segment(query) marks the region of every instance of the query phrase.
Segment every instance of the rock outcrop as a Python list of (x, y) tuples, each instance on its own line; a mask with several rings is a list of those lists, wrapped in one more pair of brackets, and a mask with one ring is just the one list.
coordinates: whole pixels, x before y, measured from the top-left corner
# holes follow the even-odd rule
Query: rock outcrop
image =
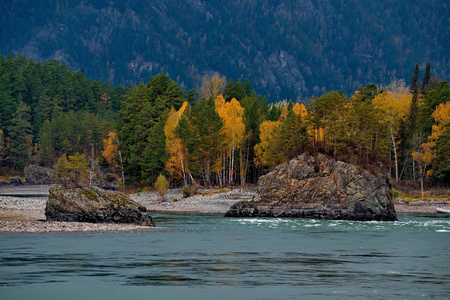
[(20, 186), (24, 183), (23, 182), (19, 176), (14, 176), (16, 177), (11, 177), (9, 181), (9, 184), (12, 186)]
[(40, 185), (51, 184), (56, 183), (56, 171), (53, 169), (39, 166), (35, 165), (29, 165), (25, 167), (24, 171), (26, 179), (27, 184), (35, 184)]
[(147, 226), (156, 226), (152, 217), (145, 213), (146, 208), (140, 206), (134, 201), (127, 196), (121, 193), (110, 191), (106, 191), (96, 187), (92, 188), (84, 187), (65, 187), (61, 185), (52, 185), (49, 190), (49, 197), (46, 204), (45, 213), (47, 220), (52, 221), (65, 221), (80, 222), (103, 223), (125, 223), (142, 225)]
[(355, 220), (368, 221), (372, 220), (387, 221), (397, 220), (394, 204), (391, 192), (391, 182), (389, 177), (381, 172), (363, 170), (353, 165), (331, 159), (324, 155), (313, 156), (303, 154), (296, 159), (291, 160), (289, 164), (290, 175), (288, 178), (286, 164), (279, 165), (271, 172), (259, 179), (257, 193), (253, 200), (239, 202), (232, 206), (225, 216), (230, 217), (284, 217)]

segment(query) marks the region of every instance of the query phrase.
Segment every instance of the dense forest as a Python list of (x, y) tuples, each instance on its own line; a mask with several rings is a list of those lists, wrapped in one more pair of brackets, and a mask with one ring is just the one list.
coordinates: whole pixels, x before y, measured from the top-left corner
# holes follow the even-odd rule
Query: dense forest
[(450, 92), (448, 82), (432, 77), (430, 63), (421, 73), (418, 65), (411, 69), (411, 81), (408, 85), (401, 79), (381, 88), (372, 83), (361, 87), (349, 96), (342, 91), (332, 91), (313, 98), (306, 104), (284, 101), (270, 104), (266, 97), (257, 94), (249, 80), (230, 81), (217, 73), (203, 76), (201, 89), (185, 91), (166, 74), (153, 75), (148, 82), (126, 88), (88, 79), (83, 73), (70, 70), (66, 64), (53, 60), (42, 63), (11, 55), (0, 59), (0, 164), (2, 176), (21, 171), (28, 163), (51, 167), (67, 158), (86, 160), (86, 167), (95, 170), (109, 170), (121, 181), (135, 185), (151, 185), (161, 173), (169, 178), (173, 187), (195, 182), (207, 186), (225, 186), (237, 184), (255, 183), (259, 177), (272, 167), (285, 162), (303, 152), (322, 153), (366, 168), (390, 171), (395, 182), (407, 182), (413, 184), (448, 185), (450, 181)]
[(37, 61), (62, 60), (73, 70), (83, 70), (88, 78), (109, 81), (112, 85), (140, 83), (160, 73), (169, 74), (183, 89), (201, 86), (202, 75), (218, 73), (234, 81), (248, 78), (257, 92), (266, 96), (271, 103), (286, 99), (305, 100), (332, 90), (342, 90), (349, 96), (361, 86), (371, 83), (386, 85), (396, 78), (410, 78), (411, 69), (417, 62), (422, 70), (429, 61), (433, 66), (432, 74), (449, 81), (450, 67), (449, 4), (446, 0), (413, 1), (409, 0), (388, 1), (334, 0), (277, 1), (259, 0), (211, 1), (193, 0), (160, 0), (156, 1), (102, 0), (81, 1), (69, 0), (36, 1), (26, 0), (7, 0), (0, 3), (0, 55), (22, 54)]

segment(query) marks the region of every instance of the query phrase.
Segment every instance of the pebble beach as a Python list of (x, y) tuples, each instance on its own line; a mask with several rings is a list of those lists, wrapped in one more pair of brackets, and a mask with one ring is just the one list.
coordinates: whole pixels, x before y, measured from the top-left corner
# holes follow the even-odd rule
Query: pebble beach
[[(8, 187), (0, 189), (0, 232), (50, 232), (99, 231), (147, 230), (154, 230), (156, 227), (150, 227), (125, 224), (104, 223), (98, 224), (93, 223), (71, 222), (61, 222), (45, 221), (45, 209), (47, 197), (43, 196), (48, 194), (49, 186), (26, 186), (22, 187)], [(186, 198), (183, 198), (181, 189), (175, 189), (168, 191), (163, 200), (159, 198), (155, 192), (147, 192), (128, 195), (134, 200), (146, 208), (150, 212), (166, 212), (189, 213), (216, 214), (224, 214), (235, 202), (246, 199), (250, 200), (253, 196), (255, 192), (251, 190), (247, 190), (237, 189), (228, 191), (220, 190), (200, 190), (198, 195)]]
[[(0, 189), (0, 232), (64, 232), (87, 231), (113, 231), (136, 230), (154, 230), (156, 227), (150, 227), (127, 224), (101, 223), (102, 224), (75, 222), (63, 222), (45, 221), (45, 208), (49, 186), (25, 186), (23, 187), (4, 187)], [(145, 192), (128, 195), (134, 200), (146, 208), (150, 212), (196, 213), (207, 214), (223, 214), (235, 203), (242, 200), (251, 200), (256, 193), (253, 189), (209, 190), (199, 190), (197, 195), (186, 198), (183, 198), (181, 189), (171, 189), (162, 200), (155, 192)], [(434, 214), (437, 207), (450, 209), (450, 203), (444, 200), (426, 201), (417, 201), (413, 203), (405, 203), (400, 197), (395, 204), (397, 213)]]

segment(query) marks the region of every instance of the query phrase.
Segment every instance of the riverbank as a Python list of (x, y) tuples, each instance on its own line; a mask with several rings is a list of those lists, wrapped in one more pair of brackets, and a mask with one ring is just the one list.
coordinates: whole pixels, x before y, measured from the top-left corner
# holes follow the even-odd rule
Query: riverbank
[(164, 199), (160, 199), (158, 195), (154, 192), (148, 192), (128, 195), (134, 200), (143, 206), (147, 208), (148, 211), (161, 212), (189, 213), (212, 214), (224, 214), (235, 203), (242, 200), (251, 200), (256, 193), (256, 191), (249, 189), (233, 189), (229, 190), (223, 189), (212, 189), (206, 190), (202, 189), (198, 191), (198, 194), (190, 197), (183, 198), (182, 189), (172, 189), (165, 195)]
[(400, 198), (395, 201), (395, 207), (397, 214), (436, 214), (437, 212), (436, 208), (441, 208), (445, 209), (450, 210), (450, 202), (444, 198), (438, 199), (439, 200), (432, 199), (428, 199), (424, 201), (418, 201), (420, 200), (408, 202), (405, 198)]
[(24, 232), (32, 233), (55, 232), (78, 232), (101, 231), (121, 231), (144, 230), (152, 230), (156, 227), (151, 227), (128, 224), (102, 223), (69, 222), (43, 221), (0, 221), (0, 232)]
[[(23, 187), (9, 187), (0, 189), (0, 232), (43, 232), (66, 231), (102, 231), (135, 230), (149, 229), (149, 227), (124, 224), (99, 224), (72, 222), (45, 222), (45, 209), (47, 197), (41, 195), (48, 195), (48, 190), (49, 186), (25, 186)], [(189, 213), (212, 214), (224, 214), (235, 202), (246, 199), (250, 200), (253, 196), (255, 192), (251, 190), (236, 189), (232, 190), (199, 190), (199, 194), (188, 198), (183, 198), (181, 189), (169, 190), (164, 199), (160, 199), (155, 192), (147, 192), (128, 195), (134, 200), (151, 212), (166, 212)]]
[[(45, 222), (45, 208), (47, 197), (41, 195), (48, 195), (48, 186), (26, 186), (22, 187), (0, 188), (0, 232), (43, 232), (66, 231), (101, 231), (136, 230), (149, 229), (149, 227), (124, 224), (100, 224), (69, 222)], [(223, 214), (235, 203), (241, 200), (251, 200), (256, 193), (254, 189), (233, 189), (229, 190), (221, 189), (199, 190), (198, 194), (184, 199), (181, 189), (172, 189), (165, 195), (164, 199), (160, 199), (155, 192), (145, 192), (128, 195), (150, 212), (192, 213), (207, 214)], [(436, 207), (450, 209), (450, 203), (447, 198), (430, 198), (425, 201), (416, 200), (412, 201), (406, 198), (399, 197), (395, 203), (395, 208), (398, 214), (436, 214)]]

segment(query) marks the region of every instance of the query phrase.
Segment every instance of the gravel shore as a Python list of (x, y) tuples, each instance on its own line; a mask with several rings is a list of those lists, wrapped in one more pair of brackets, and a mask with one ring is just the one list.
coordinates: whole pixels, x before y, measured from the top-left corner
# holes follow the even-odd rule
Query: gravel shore
[[(45, 208), (47, 197), (41, 195), (48, 195), (48, 186), (28, 186), (22, 187), (0, 188), (0, 232), (45, 232), (68, 231), (110, 231), (133, 230), (154, 229), (154, 227), (149, 227), (126, 224), (99, 224), (75, 222), (45, 222)], [(134, 200), (147, 208), (148, 212), (168, 212), (214, 214), (223, 214), (235, 203), (242, 200), (251, 200), (256, 192), (252, 190), (242, 189), (220, 190), (198, 190), (199, 194), (183, 199), (181, 189), (174, 189), (169, 191), (162, 200), (153, 192), (146, 192), (128, 195)], [(405, 203), (404, 199), (399, 198), (394, 205), (398, 214), (408, 214), (412, 213), (421, 214), (435, 214), (437, 207), (450, 209), (450, 203), (444, 200), (432, 201), (417, 201)]]
[[(66, 231), (106, 231), (133, 230), (154, 229), (154, 227), (149, 227), (124, 224), (99, 224), (75, 222), (49, 222), (45, 221), (45, 209), (47, 197), (33, 197), (33, 195), (48, 195), (48, 186), (30, 186), (17, 188), (18, 187), (4, 188), (0, 189), (0, 232), (43, 232)], [(169, 191), (162, 201), (155, 192), (148, 192), (129, 195), (131, 198), (147, 208), (150, 212), (177, 212), (192, 213), (215, 214), (224, 214), (235, 202), (246, 199), (249, 200), (254, 196), (254, 191), (238, 189), (228, 191), (218, 190), (200, 190), (198, 195), (187, 198), (182, 198), (182, 193), (181, 189), (175, 189)]]
[(395, 203), (395, 209), (398, 214), (436, 214), (437, 212), (436, 208), (442, 208), (450, 210), (450, 203), (443, 200), (439, 200), (437, 201), (433, 200), (425, 201), (418, 201), (407, 203), (404, 202), (404, 199), (399, 198)]
[(42, 221), (0, 221), (0, 232), (28, 232), (32, 233), (43, 232), (76, 232), (99, 231), (119, 231), (142, 230), (152, 230), (156, 227), (141, 226), (128, 224), (100, 223), (70, 222)]
[(148, 192), (130, 195), (131, 198), (142, 205), (146, 207), (148, 211), (163, 212), (178, 212), (191, 213), (214, 214), (224, 214), (235, 203), (242, 200), (251, 200), (256, 192), (252, 190), (239, 189), (225, 190), (199, 190), (197, 195), (186, 198), (183, 198), (181, 189), (173, 189), (168, 192), (163, 199), (160, 199), (156, 193), (152, 192)]

